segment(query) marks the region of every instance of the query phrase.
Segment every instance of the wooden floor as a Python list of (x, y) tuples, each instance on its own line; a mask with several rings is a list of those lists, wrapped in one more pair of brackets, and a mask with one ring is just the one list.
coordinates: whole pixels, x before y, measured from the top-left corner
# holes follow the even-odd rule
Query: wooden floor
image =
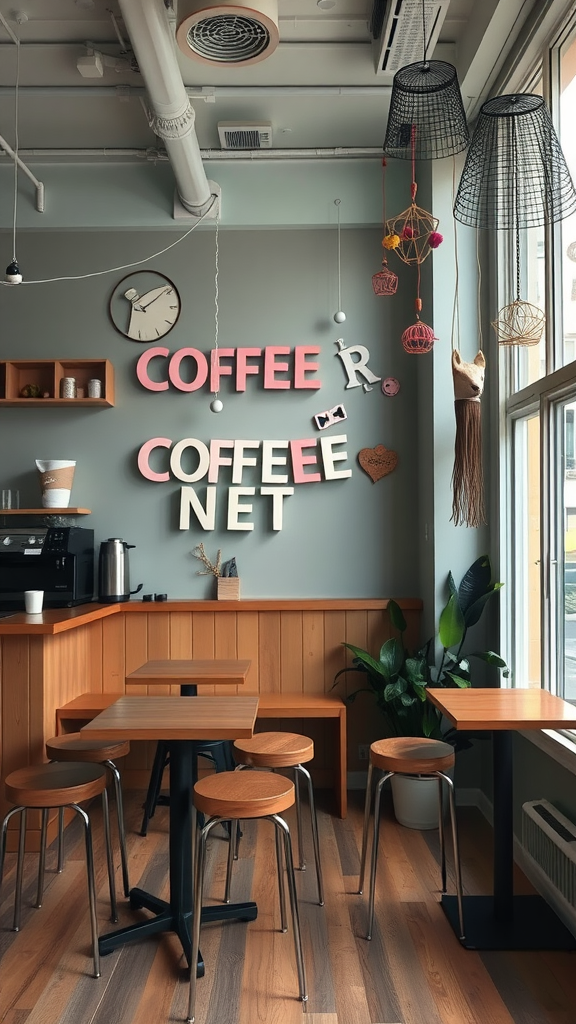
[[(364, 939), (366, 900), (356, 894), (363, 796), (352, 792), (349, 816), (345, 822), (320, 809), (320, 836), (326, 895), (326, 907), (316, 906), (314, 864), (298, 874), (309, 996), (306, 1014), (298, 1000), (292, 935), (280, 933), (272, 829), (267, 823), (246, 825), (234, 882), (232, 899), (248, 899), (250, 891), (259, 904), (256, 922), (215, 924), (203, 928), (201, 947), (207, 966), (206, 976), (198, 982), (197, 1020), (202, 1024), (576, 1024), (576, 957), (569, 953), (480, 953), (464, 950), (448, 926), (438, 901), (437, 833), (411, 831), (395, 824), (389, 811), (383, 825), (382, 847), (389, 856), (380, 858), (375, 931), (371, 943)], [(160, 1024), (185, 1020), (187, 1004), (187, 978), (177, 941), (170, 934), (125, 947), (102, 960), (102, 978), (92, 979), (89, 955), (89, 927), (81, 834), (72, 825), (67, 831), (67, 861), (63, 874), (55, 875), (55, 849), (51, 849), (44, 906), (34, 910), (36, 856), (27, 854), (22, 930), (11, 932), (15, 855), (8, 854), (0, 910), (0, 1020), (9, 1024)], [(146, 839), (138, 835), (143, 793), (127, 793), (131, 883), (165, 896), (167, 880), (167, 808), (158, 808)], [(460, 815), (465, 890), (474, 894), (489, 890), (491, 830), (476, 810), (462, 809)], [(213, 837), (210, 854), (210, 895), (215, 901), (222, 895), (227, 842)], [(97, 840), (99, 931), (108, 931), (105, 869)], [(122, 899), (121, 921), (128, 922), (135, 917)], [(519, 891), (530, 891), (528, 883), (519, 876)]]

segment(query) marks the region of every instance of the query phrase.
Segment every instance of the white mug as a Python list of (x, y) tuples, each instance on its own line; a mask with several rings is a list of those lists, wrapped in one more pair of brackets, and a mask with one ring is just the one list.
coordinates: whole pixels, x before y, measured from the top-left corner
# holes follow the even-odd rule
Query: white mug
[(25, 610), (27, 614), (37, 614), (42, 611), (44, 591), (36, 590), (24, 591)]

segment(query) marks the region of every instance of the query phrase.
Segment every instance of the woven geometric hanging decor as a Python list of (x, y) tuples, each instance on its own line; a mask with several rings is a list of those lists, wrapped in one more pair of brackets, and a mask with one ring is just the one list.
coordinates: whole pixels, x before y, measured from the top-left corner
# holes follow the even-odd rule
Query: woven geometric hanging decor
[(557, 222), (576, 211), (576, 192), (548, 111), (541, 96), (527, 94), (514, 94), (497, 97), (483, 104), (475, 127), (457, 192), (454, 208), (454, 219), (473, 227), (517, 230)]
[(412, 202), (410, 207), (393, 218), (386, 221), (386, 235), (383, 245), (389, 239), (397, 240), (391, 247), (403, 262), (409, 265), (423, 263), (432, 250), (443, 240), (436, 230), (440, 221), (430, 213)]
[(499, 345), (506, 346), (531, 346), (539, 344), (545, 327), (545, 315), (538, 307), (524, 300), (516, 299), (515, 301), (499, 310), (497, 320), (493, 321), (492, 325), (496, 332)]
[(424, 60), (400, 68), (394, 76), (390, 106), (383, 150), (389, 156), (404, 159), (412, 159), (411, 132), (415, 127), (415, 159), (437, 159), (454, 155), (465, 149), (470, 138), (456, 71), (453, 65), (442, 61)]

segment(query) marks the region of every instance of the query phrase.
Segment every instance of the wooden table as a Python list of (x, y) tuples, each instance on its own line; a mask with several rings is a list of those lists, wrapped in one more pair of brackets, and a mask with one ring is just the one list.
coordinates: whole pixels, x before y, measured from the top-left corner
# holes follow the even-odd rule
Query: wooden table
[(181, 696), (196, 696), (198, 685), (216, 684), (241, 685), (245, 683), (251, 664), (251, 660), (219, 659), (163, 659), (161, 660), (150, 660), (126, 676), (126, 685), (140, 684), (156, 685), (179, 684)]
[[(542, 689), (432, 688), (427, 691), (428, 698), (458, 730), (492, 731), (493, 748), (494, 896), (464, 896), (465, 947), (476, 949), (576, 949), (576, 941), (541, 896), (515, 896), (513, 890), (513, 731), (576, 727), (576, 707)], [(443, 895), (442, 904), (454, 930), (458, 930), (456, 897)]]
[[(122, 944), (168, 930), (177, 932), (189, 963), (191, 950), (190, 927), (192, 911), (192, 783), (194, 776), (194, 741), (206, 739), (232, 740), (252, 737), (258, 706), (257, 696), (205, 697), (199, 696), (192, 700), (188, 697), (124, 696), (83, 727), (81, 732), (89, 738), (99, 739), (164, 740), (170, 745), (170, 814), (169, 837), (170, 898), (168, 903), (139, 888), (131, 889), (130, 902), (133, 909), (146, 908), (156, 916), (102, 936), (99, 940), (100, 954), (106, 955)], [(241, 903), (207, 907), (203, 909), (202, 920), (217, 920), (235, 918), (252, 921), (258, 915), (255, 903)], [(203, 964), (200, 958), (197, 973), (203, 974)]]

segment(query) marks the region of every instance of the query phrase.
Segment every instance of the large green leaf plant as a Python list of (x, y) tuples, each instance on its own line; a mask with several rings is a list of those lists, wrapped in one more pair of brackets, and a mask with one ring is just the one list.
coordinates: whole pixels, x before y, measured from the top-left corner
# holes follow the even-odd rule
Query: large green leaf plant
[(468, 687), (472, 684), (470, 658), (475, 658), (495, 667), (505, 676), (510, 674), (505, 661), (493, 651), (474, 651), (467, 655), (464, 650), (468, 629), (478, 622), (488, 602), (504, 584), (491, 582), (492, 572), (489, 556), (484, 555), (472, 564), (457, 588), (451, 571), (447, 579), (449, 598), (440, 615), (438, 631), (421, 649), (411, 655), (407, 652), (403, 639), (407, 626), (401, 608), (391, 599), (388, 606), (391, 623), (400, 635), (389, 639), (382, 645), (378, 660), (367, 651), (348, 643), (342, 645), (353, 653), (353, 663), (336, 674), (333, 685), (337, 685), (339, 678), (352, 671), (363, 674), (367, 683), (346, 697), (347, 702), (353, 702), (360, 692), (372, 692), (384, 719), (387, 736), (420, 736), (455, 741), (455, 734), (443, 728), (442, 716), (426, 697), (426, 687)]

